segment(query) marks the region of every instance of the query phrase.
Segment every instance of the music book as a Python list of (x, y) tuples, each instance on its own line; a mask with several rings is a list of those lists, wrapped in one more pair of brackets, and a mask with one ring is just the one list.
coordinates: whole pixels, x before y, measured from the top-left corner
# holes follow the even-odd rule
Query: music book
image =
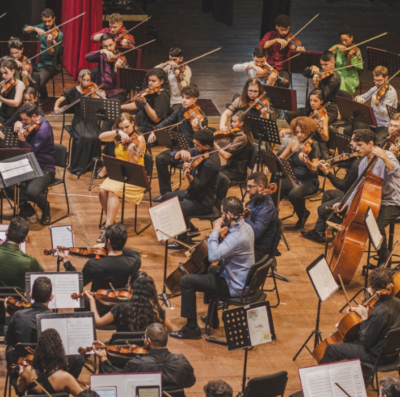
[(351, 360), (330, 364), (325, 364), (311, 367), (299, 368), (299, 375), (304, 397), (341, 397), (346, 395), (336, 384), (340, 385), (347, 393), (353, 397), (367, 397), (361, 366), (360, 360)]
[(45, 330), (51, 328), (56, 329), (60, 335), (65, 350), (67, 355), (77, 355), (80, 347), (90, 347), (96, 339), (94, 317), (93, 312), (81, 312), (79, 313), (69, 313), (37, 314), (37, 322), (38, 336)]
[[(50, 231), (52, 244), (52, 248), (55, 249), (59, 246), (62, 246), (70, 248), (75, 246), (74, 243), (74, 236), (72, 232), (72, 225), (64, 225), (62, 226), (51, 226), (49, 227)], [(57, 252), (52, 255), (57, 256)]]
[(156, 233), (157, 239), (159, 242), (167, 240), (170, 237), (174, 237), (179, 235), (187, 230), (185, 221), (180, 203), (178, 197), (174, 197), (161, 203), (159, 205), (149, 208), (149, 212), (152, 224)]
[(248, 327), (251, 344), (251, 346), (255, 346), (261, 344), (272, 342), (272, 336), (267, 309), (267, 306), (258, 306), (250, 309), (246, 311)]
[[(0, 224), (0, 244), (1, 244), (6, 241), (7, 237), (6, 232), (7, 229), (8, 231), (9, 224)], [(22, 242), (19, 246), (22, 252), (26, 253), (26, 242)]]
[[(49, 303), (49, 309), (73, 309), (81, 307), (81, 299), (76, 300), (71, 298), (72, 291), (78, 293), (83, 291), (83, 280), (81, 272), (74, 272), (56, 273), (47, 272), (45, 273), (26, 273), (26, 291), (31, 292), (35, 280), (39, 277), (45, 276), (50, 279), (53, 289), (53, 299)], [(29, 293), (27, 293), (28, 298), (30, 300)]]
[(375, 249), (375, 250), (379, 250), (383, 241), (383, 237), (380, 232), (379, 229), (377, 222), (373, 213), (370, 207), (369, 206), (364, 217), (364, 222), (366, 227), (368, 231), (369, 237)]

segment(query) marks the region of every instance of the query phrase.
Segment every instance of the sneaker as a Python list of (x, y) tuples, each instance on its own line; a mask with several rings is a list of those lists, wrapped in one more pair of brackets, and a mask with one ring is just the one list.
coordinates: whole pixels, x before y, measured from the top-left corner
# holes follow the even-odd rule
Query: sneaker
[(98, 239), (97, 238), (97, 243), (105, 243), (105, 236), (106, 230), (105, 228), (101, 230), (101, 233)]

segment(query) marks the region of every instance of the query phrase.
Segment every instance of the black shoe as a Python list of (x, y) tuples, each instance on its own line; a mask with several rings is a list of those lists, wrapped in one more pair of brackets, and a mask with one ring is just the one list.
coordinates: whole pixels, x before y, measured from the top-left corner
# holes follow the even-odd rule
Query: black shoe
[(201, 233), (197, 231), (192, 231), (194, 232), (188, 232), (188, 236), (192, 238), (193, 237), (197, 237), (201, 235)]
[(325, 243), (325, 237), (318, 234), (315, 229), (313, 229), (307, 232), (303, 231), (301, 233), (302, 237), (306, 238), (307, 239), (312, 240), (319, 243)]
[(161, 203), (163, 200), (163, 195), (161, 195), (157, 197), (152, 200), (153, 203)]
[(181, 330), (177, 331), (173, 331), (170, 335), (171, 337), (179, 339), (201, 339), (201, 331), (199, 327), (197, 327), (193, 330), (188, 328), (187, 326), (184, 326)]
[(295, 225), (295, 229), (299, 229), (303, 228), (307, 220), (310, 215), (310, 211), (309, 211), (305, 209), (305, 210), (303, 214), (302, 219), (299, 219)]
[(174, 242), (168, 244), (168, 249), (177, 249), (175, 250), (181, 249), (185, 249), (186, 247), (184, 245), (180, 244), (179, 243), (174, 241)]
[[(217, 318), (217, 319), (211, 322), (211, 327), (214, 329), (218, 329), (219, 327), (219, 318)], [(207, 316), (205, 315), (201, 315), (201, 318), (200, 316), (201, 321), (205, 324), (207, 320)]]
[(43, 211), (40, 223), (42, 225), (49, 225), (51, 222), (51, 220), (50, 205), (48, 201), (46, 204), (45, 210)]

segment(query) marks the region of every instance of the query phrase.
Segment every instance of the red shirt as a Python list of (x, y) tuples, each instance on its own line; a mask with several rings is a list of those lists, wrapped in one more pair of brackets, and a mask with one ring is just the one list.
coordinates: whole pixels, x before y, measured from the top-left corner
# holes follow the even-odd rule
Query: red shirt
[[(103, 28), (103, 29), (93, 34), (92, 34), (91, 38), (90, 38), (92, 42), (96, 42), (94, 40), (94, 36), (98, 34), (111, 33), (111, 28), (109, 27), (105, 28)], [(128, 35), (133, 45), (135, 44), (135, 41), (133, 36), (129, 34)], [(117, 38), (120, 34), (121, 33), (118, 33), (113, 37)]]
[[(281, 44), (277, 42), (268, 48), (266, 50), (267, 58), (267, 62), (272, 66), (287, 59), (289, 51), (289, 46), (287, 46), (283, 49), (281, 49)], [(265, 35), (258, 45), (263, 48), (266, 42), (274, 39), (281, 38), (276, 30), (275, 30), (265, 34)], [(287, 69), (288, 67), (287, 63), (276, 66), (276, 69), (279, 70)]]

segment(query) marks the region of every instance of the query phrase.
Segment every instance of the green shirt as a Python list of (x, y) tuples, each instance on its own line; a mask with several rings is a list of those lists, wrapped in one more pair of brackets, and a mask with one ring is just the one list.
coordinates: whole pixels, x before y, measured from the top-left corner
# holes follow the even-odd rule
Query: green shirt
[(0, 286), (20, 287), (23, 290), (25, 290), (25, 273), (30, 272), (44, 272), (42, 267), (35, 258), (21, 251), (18, 245), (6, 242), (0, 245)]
[[(39, 56), (39, 61), (37, 67), (49, 66), (53, 66), (57, 69), (57, 58), (58, 54), (61, 50), (62, 44), (64, 40), (64, 36), (60, 29), (58, 31), (58, 35), (56, 39), (57, 42), (62, 43), (59, 45), (54, 47), (54, 52), (50, 56), (49, 52), (45, 52)], [(37, 40), (41, 42), (40, 53), (48, 48), (47, 41), (47, 35), (46, 34), (37, 37)], [(32, 26), (45, 30), (46, 30), (42, 22), (41, 24)], [(22, 30), (25, 34), (25, 28), (31, 25), (25, 25)], [(33, 32), (33, 34), (35, 33), (37, 32)]]
[[(355, 90), (359, 85), (359, 79), (358, 70), (363, 70), (363, 64), (360, 65), (346, 68), (346, 69), (337, 70), (337, 72), (341, 78), (341, 82), (340, 89), (348, 92), (354, 94)], [(335, 68), (343, 67), (347, 65), (347, 56), (337, 48), (333, 52), (335, 56)], [(351, 65), (362, 63), (362, 58), (360, 50), (357, 55), (351, 58)]]

